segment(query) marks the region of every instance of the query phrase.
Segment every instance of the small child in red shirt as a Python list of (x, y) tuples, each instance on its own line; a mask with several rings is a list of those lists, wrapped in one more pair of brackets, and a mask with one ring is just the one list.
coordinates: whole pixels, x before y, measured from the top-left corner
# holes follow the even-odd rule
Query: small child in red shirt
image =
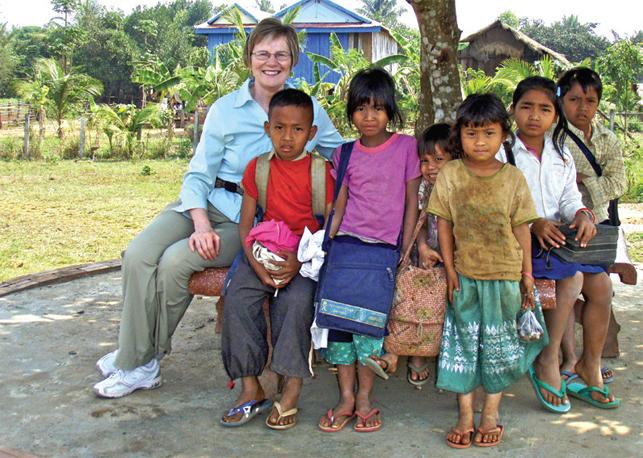
[[(294, 252), (277, 252), (285, 261), (272, 261), (281, 269), (268, 271), (252, 254), (251, 247), (243, 243), (245, 253), (232, 277), (226, 293), (222, 339), (222, 353), (225, 369), (232, 380), (240, 378), (242, 382), (242, 391), (235, 405), (220, 419), (223, 426), (241, 426), (273, 405), (272, 410), (265, 423), (269, 428), (281, 430), (293, 427), (297, 421), (297, 404), (304, 377), (310, 376), (308, 361), (311, 341), (310, 330), (314, 316), (313, 300), (317, 282), (299, 275), (300, 264)], [(313, 181), (311, 175), (313, 157), (305, 149), (307, 142), (314, 137), (317, 127), (313, 125), (313, 107), (311, 98), (300, 90), (286, 89), (275, 94), (271, 100), (265, 129), (272, 141), (273, 149), (269, 157), (269, 169), (263, 221), (283, 221), (296, 235), (301, 236), (306, 226), (313, 233), (322, 226), (313, 213)], [(240, 239), (244, 241), (253, 225), (260, 197), (256, 179), (258, 157), (248, 164), (242, 182), (244, 192), (239, 227)], [(266, 365), (268, 357), (267, 326), (261, 306), (267, 297), (270, 302), (271, 331), (273, 348), (271, 370), (285, 377), (281, 399), (272, 403), (266, 397), (258, 378)], [(325, 167), (326, 181), (326, 216), (330, 209), (333, 198), (334, 182), (330, 174), (330, 162)]]

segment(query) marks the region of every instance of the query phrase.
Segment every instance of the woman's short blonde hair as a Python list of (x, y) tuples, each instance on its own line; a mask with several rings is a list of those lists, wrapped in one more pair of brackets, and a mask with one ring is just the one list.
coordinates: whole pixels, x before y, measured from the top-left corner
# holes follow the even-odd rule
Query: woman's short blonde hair
[(283, 24), (279, 19), (273, 18), (265, 18), (258, 23), (248, 38), (244, 50), (245, 63), (250, 68), (252, 53), (256, 44), (267, 38), (275, 39), (273, 38), (285, 37), (291, 54), (291, 67), (293, 67), (298, 63), (299, 45), (297, 34), (295, 30), (291, 25)]

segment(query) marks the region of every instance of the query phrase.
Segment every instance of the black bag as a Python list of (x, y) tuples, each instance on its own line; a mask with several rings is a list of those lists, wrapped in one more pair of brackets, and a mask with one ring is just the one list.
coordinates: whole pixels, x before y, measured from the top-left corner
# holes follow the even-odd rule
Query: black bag
[[(569, 137), (575, 142), (590, 164), (598, 177), (602, 176), (602, 169), (589, 149), (580, 138), (568, 129), (565, 131)], [(610, 200), (608, 207), (608, 224), (611, 226), (619, 226), (621, 224), (618, 213), (618, 198)]]
[(585, 248), (580, 247), (579, 241), (574, 240), (577, 231), (566, 225), (558, 228), (566, 236), (565, 245), (562, 245), (558, 248), (551, 248), (551, 253), (565, 261), (572, 263), (577, 263), (595, 265), (610, 265), (614, 263), (616, 257), (619, 228), (607, 225), (596, 225), (597, 234), (588, 244)]

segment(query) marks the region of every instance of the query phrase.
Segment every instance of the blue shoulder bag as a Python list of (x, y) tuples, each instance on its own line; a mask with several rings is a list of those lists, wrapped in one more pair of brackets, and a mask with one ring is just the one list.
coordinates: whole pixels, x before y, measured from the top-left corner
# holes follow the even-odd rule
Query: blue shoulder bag
[(319, 283), (315, 298), (316, 322), (319, 327), (375, 337), (382, 337), (386, 335), (386, 327), (393, 300), (397, 267), (400, 255), (399, 246), (382, 243), (366, 243), (355, 237), (346, 235), (329, 238), (335, 206), (352, 151), (354, 142), (349, 142), (342, 146), (334, 194), (334, 204), (326, 227), (323, 245), (326, 256), (320, 272)]

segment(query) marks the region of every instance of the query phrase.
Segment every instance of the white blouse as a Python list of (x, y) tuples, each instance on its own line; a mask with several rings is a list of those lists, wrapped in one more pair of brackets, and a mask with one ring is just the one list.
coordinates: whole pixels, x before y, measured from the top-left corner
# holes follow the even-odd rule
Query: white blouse
[[(516, 167), (523, 172), (531, 192), (538, 215), (544, 218), (565, 223), (571, 223), (579, 209), (584, 207), (581, 194), (578, 189), (576, 182), (576, 168), (572, 157), (566, 146), (563, 150), (565, 161), (561, 157), (554, 147), (553, 141), (549, 136), (545, 136), (545, 142), (540, 161), (529, 151), (521, 140), (516, 135), (516, 140), (512, 149), (516, 163)], [(502, 147), (495, 157), (502, 162), (508, 162), (503, 148)]]

